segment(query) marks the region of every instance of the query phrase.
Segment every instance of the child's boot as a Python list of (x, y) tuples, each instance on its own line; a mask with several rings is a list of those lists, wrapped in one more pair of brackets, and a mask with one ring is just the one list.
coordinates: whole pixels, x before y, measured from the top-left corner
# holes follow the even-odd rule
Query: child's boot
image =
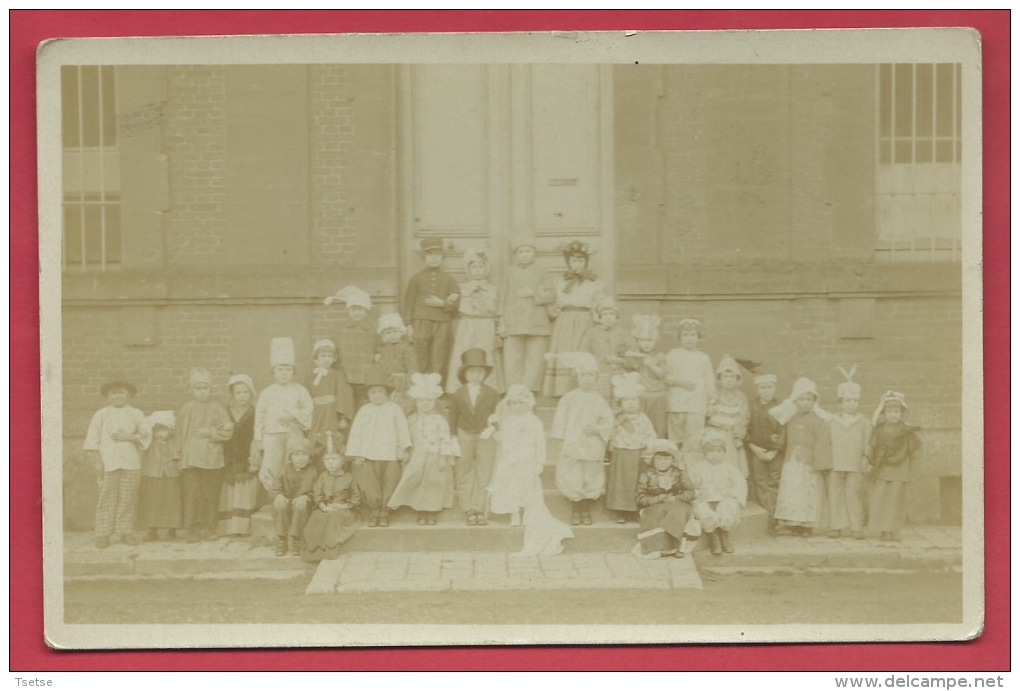
[(719, 538), (715, 530), (710, 532), (706, 532), (705, 534), (709, 542), (710, 552), (714, 555), (718, 555), (722, 553), (722, 550)]
[(388, 510), (384, 508), (381, 511), (379, 517), (379, 527), (389, 527), (389, 519)]
[(368, 522), (368, 527), (377, 527), (379, 524), (379, 515), (378, 511), (372, 511), (369, 517)]
[(289, 541), (289, 551), (291, 555), (295, 556), (299, 556), (301, 551), (301, 538), (294, 536), (290, 536)]
[(279, 536), (278, 535), (277, 539), (275, 552), (276, 556), (281, 557), (286, 556), (287, 552), (287, 542), (285, 537)]
[(722, 551), (727, 554), (732, 554), (734, 551), (730, 541), (730, 532), (721, 528), (717, 530)]
[(592, 526), (591, 507), (595, 500), (591, 499), (586, 499), (581, 501), (582, 512), (581, 517), (581, 524), (585, 526)]
[(581, 518), (582, 514), (581, 503), (580, 501), (571, 501), (571, 508), (572, 512), (571, 517), (571, 525), (576, 526), (581, 525)]

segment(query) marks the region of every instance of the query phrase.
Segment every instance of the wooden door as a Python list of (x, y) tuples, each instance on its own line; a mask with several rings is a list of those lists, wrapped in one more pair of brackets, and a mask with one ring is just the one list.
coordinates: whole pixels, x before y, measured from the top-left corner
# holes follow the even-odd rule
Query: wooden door
[(442, 237), (448, 250), (444, 268), (464, 280), (463, 254), (466, 249), (486, 245), (494, 258), (492, 280), (498, 283), (503, 266), (508, 265), (510, 236), (527, 231), (536, 237), (540, 263), (556, 273), (565, 267), (557, 247), (578, 238), (602, 248), (592, 267), (612, 285), (612, 103), (610, 67), (591, 65), (419, 65), (405, 68), (402, 80), (402, 217), (404, 222), (401, 286), (422, 266), (416, 250), (422, 237)]

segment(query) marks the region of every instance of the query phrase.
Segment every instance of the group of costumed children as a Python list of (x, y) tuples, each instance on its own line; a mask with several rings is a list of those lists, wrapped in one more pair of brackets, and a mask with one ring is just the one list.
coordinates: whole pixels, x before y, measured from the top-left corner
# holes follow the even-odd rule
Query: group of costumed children
[[(316, 560), (335, 557), (359, 526), (387, 527), (392, 509), (413, 508), (418, 525), (436, 525), (440, 513), (457, 503), (469, 526), (486, 525), (490, 514), (510, 514), (510, 524), (524, 526), (524, 554), (557, 554), (573, 529), (549, 513), (540, 477), (546, 461), (546, 429), (534, 412), (536, 394), (559, 398), (549, 436), (561, 443), (555, 471), (555, 487), (571, 505), (570, 525), (592, 525), (592, 505), (602, 497), (618, 523), (640, 522), (635, 553), (650, 557), (686, 555), (703, 534), (714, 554), (733, 552), (730, 535), (751, 492), (768, 513), (770, 532), (806, 535), (827, 525), (829, 536), (864, 538), (865, 519), (883, 540), (897, 540), (905, 522), (907, 481), (920, 447), (917, 428), (906, 424), (903, 394), (887, 391), (870, 420), (858, 412), (861, 391), (850, 370), (838, 388), (839, 413), (824, 412), (814, 382), (798, 378), (785, 402), (776, 399), (777, 376), (725, 355), (716, 368), (698, 347), (702, 324), (693, 318), (679, 321), (678, 347), (663, 353), (658, 347), (660, 316), (635, 314), (629, 331), (619, 324), (619, 310), (589, 266), (592, 249), (577, 241), (563, 249), (568, 271), (556, 280), (535, 264), (535, 243), (524, 237), (513, 242), (514, 261), (498, 290), (489, 280), (488, 252), (469, 250), (463, 255), (468, 281), (459, 284), (442, 269), (443, 243), (435, 238), (421, 242), (425, 268), (410, 280), (400, 313), (382, 314), (372, 328), (370, 295), (349, 285), (324, 301), (345, 304), (348, 317), (334, 340), (316, 341), (306, 384), (296, 382), (293, 340), (272, 338), (269, 358), (274, 382), (257, 394), (252, 378), (240, 373), (226, 381), (231, 401), (226, 407), (211, 399), (212, 374), (198, 367), (189, 373), (190, 400), (178, 410), (144, 414), (127, 403), (137, 390), (130, 381), (112, 380), (99, 389), (109, 404), (94, 415), (84, 446), (101, 476), (96, 516), (96, 547), (109, 547), (112, 535), (136, 545), (135, 529), (144, 530), (146, 540), (176, 539), (178, 529), (189, 543), (249, 533), (253, 513), (264, 503), (271, 504), (278, 552)], [(751, 402), (740, 388), (744, 369), (754, 371), (755, 396)]]

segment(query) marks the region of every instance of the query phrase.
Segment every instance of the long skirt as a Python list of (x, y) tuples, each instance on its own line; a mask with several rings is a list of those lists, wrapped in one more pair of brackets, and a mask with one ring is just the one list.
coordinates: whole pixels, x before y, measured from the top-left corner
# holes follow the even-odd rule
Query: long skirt
[(221, 492), (219, 510), (218, 533), (226, 535), (237, 534), (242, 535), (251, 533), (251, 517), (256, 509), (260, 484), (257, 476), (253, 475), (251, 477), (234, 482), (224, 482)]
[(869, 513), (869, 527), (882, 532), (896, 532), (901, 530), (906, 523), (907, 493), (907, 482), (879, 480), (874, 481), (870, 488), (868, 499)]
[(404, 469), (400, 480), (393, 492), (388, 503), (389, 508), (396, 508), (406, 505), (417, 511), (440, 511), (453, 506), (454, 486), (452, 463), (451, 458), (434, 454), (420, 453), (414, 454)]
[(614, 449), (610, 461), (607, 478), (606, 499), (606, 508), (613, 510), (634, 512), (638, 510), (636, 502), (636, 491), (641, 462), (641, 449)]
[(825, 507), (825, 487), (822, 475), (806, 464), (796, 459), (792, 459), (783, 464), (774, 517), (787, 525), (809, 527), (820, 527)]
[[(589, 310), (565, 309), (557, 316), (554, 323), (547, 353), (556, 354), (582, 351), (581, 345), (585, 334), (594, 323)], [(563, 396), (575, 387), (572, 368), (553, 361), (547, 365), (542, 386), (542, 394), (548, 396)]]
[(641, 523), (638, 538), (643, 553), (676, 551), (685, 533), (699, 535), (701, 526), (688, 526), (693, 516), (692, 507), (687, 502), (677, 501), (651, 505), (641, 510)]
[(182, 500), (181, 483), (179, 477), (146, 477), (142, 476), (137, 503), (137, 513), (136, 528), (140, 530), (180, 528), (182, 524)]
[(360, 522), (357, 514), (354, 510), (342, 509), (327, 512), (317, 509), (310, 516), (304, 528), (304, 545), (301, 556), (305, 561), (320, 561), (326, 559), (334, 559), (339, 556), (343, 543), (350, 539), (359, 527)]

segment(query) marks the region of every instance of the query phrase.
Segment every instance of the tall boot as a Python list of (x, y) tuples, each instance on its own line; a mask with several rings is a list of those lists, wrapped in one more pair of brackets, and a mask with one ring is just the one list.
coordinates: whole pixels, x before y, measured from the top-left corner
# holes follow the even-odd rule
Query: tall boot
[(734, 551), (730, 541), (730, 535), (729, 530), (725, 530), (720, 527), (717, 531), (721, 545), (722, 551), (727, 554), (732, 554)]
[(716, 531), (712, 531), (705, 533), (709, 541), (710, 552), (714, 555), (718, 555), (722, 553), (722, 550), (719, 537)]

